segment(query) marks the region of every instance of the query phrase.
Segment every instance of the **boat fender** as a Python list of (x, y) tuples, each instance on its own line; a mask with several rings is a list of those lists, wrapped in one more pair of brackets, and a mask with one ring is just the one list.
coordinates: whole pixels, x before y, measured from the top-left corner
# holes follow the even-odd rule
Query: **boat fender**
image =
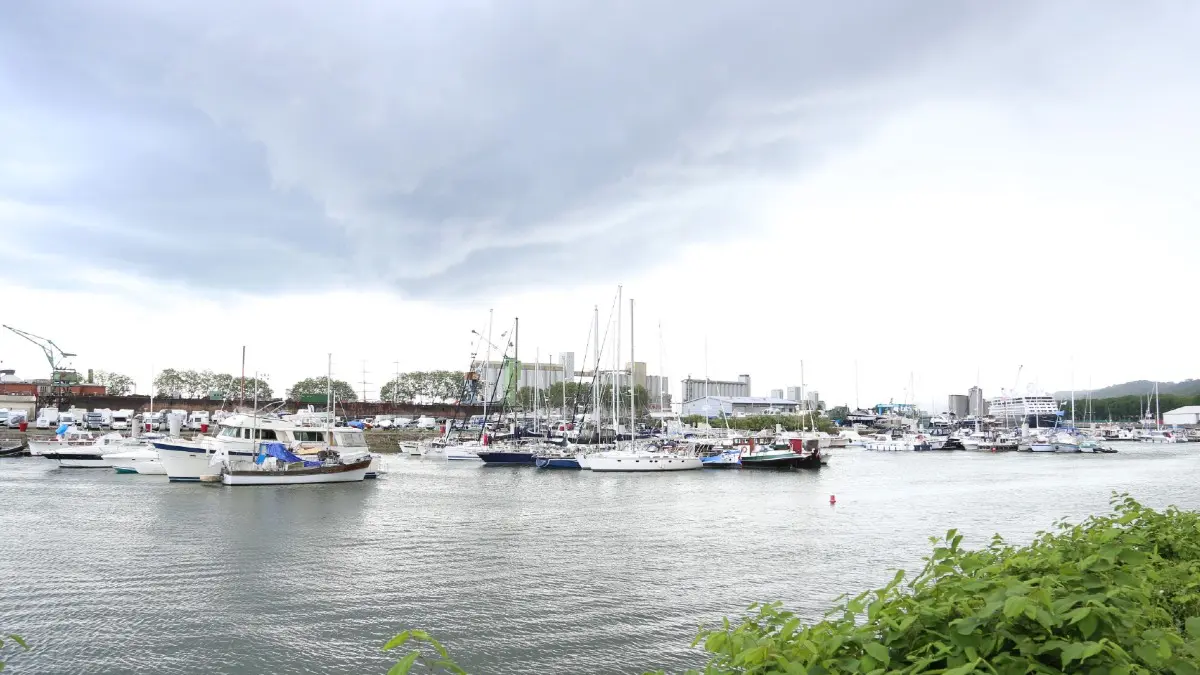
[(836, 496), (834, 495), (830, 495), (829, 502), (831, 506), (836, 505)]

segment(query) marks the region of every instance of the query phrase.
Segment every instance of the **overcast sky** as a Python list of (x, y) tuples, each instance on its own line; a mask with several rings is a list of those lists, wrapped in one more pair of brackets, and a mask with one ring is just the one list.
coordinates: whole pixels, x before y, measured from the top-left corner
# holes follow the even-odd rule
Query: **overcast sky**
[[(757, 396), (805, 380), (831, 404), (848, 403), (861, 402), (916, 400), (927, 407), (978, 382), (991, 397), (1002, 387), (1083, 388), (1130, 380), (1197, 377), (1196, 263), (1200, 254), (1199, 2), (912, 2), (456, 0), (340, 3), (212, 0), (190, 5), (149, 0), (18, 2), (0, 4), (0, 219), (4, 323), (51, 338), (78, 355), (75, 367), (119, 370), (148, 383), (152, 366), (236, 371), (246, 344), (249, 370), (268, 373), (278, 390), (323, 371), (332, 351), (336, 374), (375, 390), (397, 369), (464, 368), (493, 307), (497, 334), (521, 316), (521, 356), (585, 350), (594, 304), (607, 321), (618, 283), (637, 301), (635, 356), (672, 377), (752, 375)], [(37, 349), (3, 330), (0, 361), (27, 377), (46, 376)]]

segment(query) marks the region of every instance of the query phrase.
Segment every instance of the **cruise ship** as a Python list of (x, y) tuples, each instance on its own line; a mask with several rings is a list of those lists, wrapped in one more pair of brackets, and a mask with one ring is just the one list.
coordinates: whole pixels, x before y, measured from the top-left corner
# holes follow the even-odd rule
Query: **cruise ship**
[(1058, 421), (1059, 409), (1052, 396), (1043, 393), (997, 397), (989, 402), (988, 414), (996, 420), (1008, 426), (1019, 426), (1026, 423), (1031, 427), (1054, 427)]

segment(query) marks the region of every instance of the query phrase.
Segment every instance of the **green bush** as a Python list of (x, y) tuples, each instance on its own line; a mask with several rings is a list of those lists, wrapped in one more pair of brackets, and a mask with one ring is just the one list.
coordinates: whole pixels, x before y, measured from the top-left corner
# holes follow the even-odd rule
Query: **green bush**
[(1029, 546), (1013, 547), (997, 537), (985, 549), (973, 551), (960, 548), (962, 536), (952, 529), (944, 539), (934, 539), (935, 548), (918, 577), (905, 584), (902, 570), (883, 588), (839, 601), (839, 606), (818, 623), (808, 625), (776, 604), (755, 605), (737, 622), (702, 632), (696, 641), (714, 656), (702, 673), (717, 674), (938, 673), (943, 675), (1039, 673), (1091, 673), (1111, 675), (1142, 673), (1200, 674), (1200, 515), (1172, 508), (1158, 513), (1125, 496), (1113, 496), (1113, 514), (1093, 517), (1078, 525), (1059, 523), (1056, 532), (1039, 534)]

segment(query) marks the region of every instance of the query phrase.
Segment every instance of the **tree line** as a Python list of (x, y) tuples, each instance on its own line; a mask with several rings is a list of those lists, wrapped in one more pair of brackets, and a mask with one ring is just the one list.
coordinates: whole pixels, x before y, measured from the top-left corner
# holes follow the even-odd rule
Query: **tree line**
[[(1075, 404), (1076, 423), (1113, 421), (1118, 422), (1140, 421), (1145, 414), (1148, 400), (1146, 396), (1129, 395), (1111, 398), (1086, 400), (1076, 399)], [(1200, 404), (1200, 395), (1161, 394), (1159, 398), (1159, 413), (1165, 413), (1176, 408)], [(1149, 404), (1151, 416), (1154, 416), (1154, 401), (1150, 397)], [(1068, 401), (1067, 406), (1068, 415), (1070, 410)]]

